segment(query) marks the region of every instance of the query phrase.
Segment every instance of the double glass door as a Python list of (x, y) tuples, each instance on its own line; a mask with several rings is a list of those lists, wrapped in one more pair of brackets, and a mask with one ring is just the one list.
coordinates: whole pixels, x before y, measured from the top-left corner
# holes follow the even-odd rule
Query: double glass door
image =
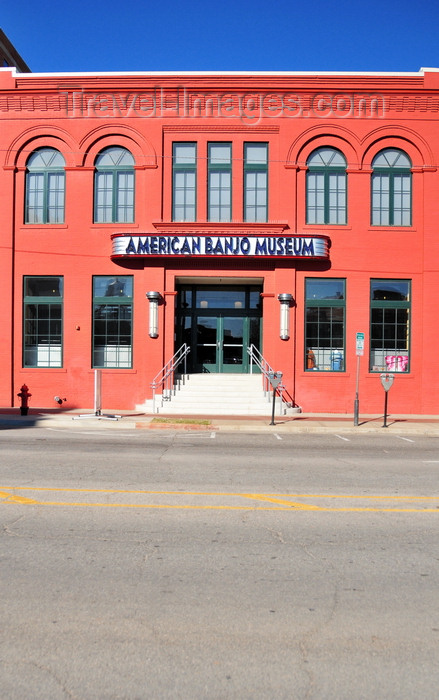
[(248, 371), (248, 359), (247, 348), (252, 339), (258, 341), (259, 318), (220, 316), (215, 317), (197, 316), (197, 341), (195, 351), (197, 367), (199, 371), (240, 373)]
[(177, 312), (177, 325), (176, 342), (178, 348), (184, 341), (192, 348), (188, 358), (190, 372), (236, 373), (245, 373), (249, 371), (249, 357), (246, 348), (253, 343), (260, 350), (261, 318), (260, 287), (222, 287), (192, 286), (179, 289)]

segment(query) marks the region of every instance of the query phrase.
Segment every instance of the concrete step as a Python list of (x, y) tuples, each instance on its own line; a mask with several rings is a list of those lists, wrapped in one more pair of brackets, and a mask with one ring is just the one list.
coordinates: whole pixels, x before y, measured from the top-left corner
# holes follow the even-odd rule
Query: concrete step
[[(219, 374), (201, 373), (188, 375), (177, 382), (178, 388), (168, 396), (156, 396), (155, 405), (155, 412), (164, 415), (227, 415), (266, 416), (271, 415), (272, 407), (271, 396), (263, 391), (261, 374)], [(152, 401), (148, 401), (136, 408), (152, 412)], [(283, 409), (277, 400), (276, 411), (277, 415)]]

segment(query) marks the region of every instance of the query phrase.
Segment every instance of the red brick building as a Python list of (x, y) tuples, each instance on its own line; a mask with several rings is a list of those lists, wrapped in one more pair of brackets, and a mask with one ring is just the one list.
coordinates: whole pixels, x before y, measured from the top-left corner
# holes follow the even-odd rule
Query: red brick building
[(439, 69), (407, 74), (256, 73), (192, 74), (26, 74), (0, 68), (0, 201), (2, 325), (0, 405), (14, 406), (22, 383), (29, 385), (33, 406), (53, 407), (55, 395), (63, 398), (64, 408), (93, 406), (93, 369), (102, 369), (106, 406), (132, 410), (151, 397), (151, 379), (185, 342), (189, 347), (188, 372), (249, 373), (248, 347), (254, 346), (282, 376), (290, 399), (307, 412), (352, 412), (358, 372), (362, 412), (381, 412), (383, 401), (380, 373), (394, 372), (391, 412), (433, 414), (439, 407), (439, 363), (434, 359), (439, 288), (439, 129)]

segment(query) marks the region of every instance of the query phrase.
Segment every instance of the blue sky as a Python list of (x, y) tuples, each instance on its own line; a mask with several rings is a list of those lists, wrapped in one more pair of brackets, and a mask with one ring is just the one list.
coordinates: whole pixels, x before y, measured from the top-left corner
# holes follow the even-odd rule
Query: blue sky
[(439, 4), (437, 0), (425, 0), (421, 3), (405, 0), (341, 0), (337, 3), (321, 0), (311, 2), (255, 0), (244, 2), (225, 0), (215, 2), (164, 0), (95, 0), (82, 1), (24, 0), (20, 3), (5, 2), (0, 15), (0, 26), (34, 72), (203, 70), (368, 71), (418, 71), (420, 67), (439, 67)]

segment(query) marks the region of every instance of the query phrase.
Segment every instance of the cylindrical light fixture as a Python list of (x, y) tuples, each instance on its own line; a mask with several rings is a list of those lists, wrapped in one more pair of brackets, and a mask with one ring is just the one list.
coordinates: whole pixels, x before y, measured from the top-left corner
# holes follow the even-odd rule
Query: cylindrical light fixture
[(280, 338), (283, 340), (288, 340), (290, 336), (289, 311), (290, 306), (293, 300), (293, 295), (288, 293), (283, 293), (278, 295), (278, 299), (280, 303)]
[(149, 312), (149, 336), (152, 338), (158, 338), (158, 308), (159, 302), (161, 298), (161, 294), (156, 291), (150, 291), (145, 294), (150, 303)]

